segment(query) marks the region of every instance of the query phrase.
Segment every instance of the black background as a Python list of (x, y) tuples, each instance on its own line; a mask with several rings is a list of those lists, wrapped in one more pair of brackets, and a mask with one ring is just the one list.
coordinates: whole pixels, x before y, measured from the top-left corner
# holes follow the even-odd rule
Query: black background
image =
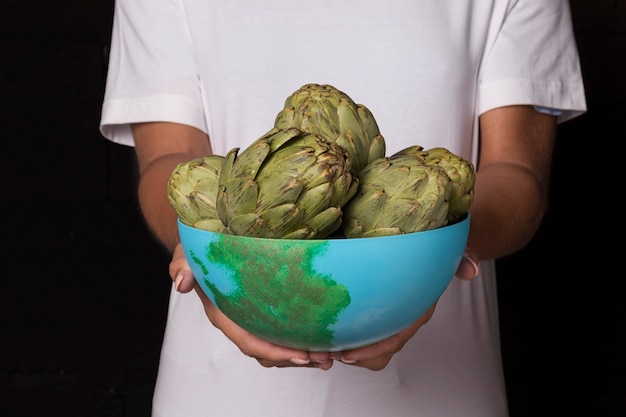
[[(167, 274), (168, 255), (151, 237), (139, 214), (135, 196), (136, 169), (132, 150), (103, 140), (98, 130), (106, 66), (105, 53), (110, 34), (113, 0), (3, 0), (0, 4), (0, 189), (3, 212), (2, 282), (0, 286), (0, 416), (133, 417), (148, 416), (165, 318), (170, 281)], [(626, 2), (619, 0), (571, 1), (587, 92), (589, 113), (560, 126), (553, 173), (552, 206), (539, 233), (526, 249), (498, 263), (503, 354), (512, 416), (626, 416), (626, 275), (619, 266), (623, 252), (624, 155), (626, 99)]]

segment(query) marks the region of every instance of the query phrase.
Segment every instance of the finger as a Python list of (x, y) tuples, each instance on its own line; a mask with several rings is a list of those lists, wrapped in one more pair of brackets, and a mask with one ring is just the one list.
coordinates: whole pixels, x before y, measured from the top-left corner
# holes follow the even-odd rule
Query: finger
[(196, 284), (194, 276), (190, 270), (180, 270), (176, 275), (174, 282), (175, 288), (178, 292), (187, 293), (194, 289)]
[(456, 277), (462, 280), (470, 280), (478, 275), (479, 271), (478, 257), (470, 248), (466, 248), (462, 259), (456, 272)]
[(270, 361), (263, 359), (257, 359), (258, 363), (262, 366), (268, 368), (276, 367), (277, 368), (292, 368), (294, 367), (315, 368), (326, 371), (333, 367), (334, 360), (329, 360), (324, 363), (320, 363), (310, 362), (306, 364), (300, 365), (295, 364), (290, 361), (276, 362)]
[(172, 259), (169, 266), (169, 270), (170, 276), (174, 282), (176, 290), (182, 293), (190, 292), (195, 286), (196, 282), (193, 274), (190, 269), (182, 248), (180, 242), (175, 248), (172, 255)]
[(207, 315), (214, 326), (221, 330), (241, 351), (245, 355), (256, 359), (264, 366), (303, 366), (311, 363), (307, 352), (300, 350), (280, 346), (255, 336), (239, 326), (231, 320), (216, 307), (208, 298), (201, 289), (196, 288), (196, 291), (201, 298)]
[(317, 365), (310, 362), (306, 364), (300, 365), (294, 363), (290, 361), (284, 361), (278, 362), (266, 360), (267, 359), (256, 358), (257, 362), (262, 366), (266, 368), (291, 368), (298, 367), (313, 368)]
[(323, 370), (327, 370), (331, 368), (333, 364), (333, 359), (330, 358), (330, 354), (327, 352), (309, 352), (308, 355), (310, 361), (311, 361), (312, 365), (318, 368)]
[(410, 338), (414, 336), (418, 329), (429, 321), (433, 314), (436, 306), (436, 303), (428, 311), (412, 324), (398, 333), (386, 339), (368, 346), (343, 352), (340, 359), (342, 363), (363, 367), (374, 371), (384, 369), (395, 353), (399, 352)]
[(329, 353), (327, 352), (309, 352), (308, 355), (309, 359), (313, 362), (318, 363), (323, 363), (327, 362), (330, 358), (329, 357)]

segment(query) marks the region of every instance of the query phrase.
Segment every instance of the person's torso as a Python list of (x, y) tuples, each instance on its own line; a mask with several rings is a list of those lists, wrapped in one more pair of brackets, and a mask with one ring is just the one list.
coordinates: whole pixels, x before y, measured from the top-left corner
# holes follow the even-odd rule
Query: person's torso
[(269, 130), (288, 96), (306, 83), (330, 84), (349, 95), (356, 102), (365, 105), (373, 112), (390, 153), (408, 145), (443, 146), (469, 157), (474, 126), (477, 77), (495, 15), (504, 15), (508, 2), (491, 0), (473, 2), (392, 0), (387, 2), (371, 1), (321, 1), (312, 6), (288, 0), (261, 2), (250, 0), (212, 2), (210, 6), (201, 6), (197, 0), (186, 0), (185, 10), (193, 43), (196, 50), (207, 115), (207, 123), (215, 152), (223, 154), (232, 148), (245, 146)]

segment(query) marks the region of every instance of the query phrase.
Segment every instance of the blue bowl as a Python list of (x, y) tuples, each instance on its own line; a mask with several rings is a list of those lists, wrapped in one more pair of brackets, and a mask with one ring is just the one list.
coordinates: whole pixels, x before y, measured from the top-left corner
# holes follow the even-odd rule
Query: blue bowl
[(422, 316), (439, 298), (450, 283), (462, 258), (468, 237), (470, 220), (468, 215), (463, 221), (437, 229), (401, 235), (368, 238), (308, 240), (266, 239), (213, 233), (188, 226), (179, 221), (179, 233), (183, 249), (198, 284), (215, 305), (233, 321), (251, 333), (277, 344), (309, 351), (339, 351), (365, 346), (394, 335)]

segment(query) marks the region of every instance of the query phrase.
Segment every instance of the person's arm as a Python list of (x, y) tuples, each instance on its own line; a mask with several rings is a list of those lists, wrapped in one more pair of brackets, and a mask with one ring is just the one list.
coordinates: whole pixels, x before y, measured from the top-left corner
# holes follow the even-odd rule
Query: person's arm
[(475, 198), (471, 208), (471, 230), (468, 245), (481, 259), (496, 259), (513, 253), (527, 245), (536, 232), (548, 207), (548, 190), (556, 127), (556, 117), (536, 111), (532, 106), (513, 106), (500, 108), (487, 112), (480, 117), (481, 141), (475, 188)]
[[(480, 117), (481, 140), (480, 147), (480, 160), (477, 166), (474, 202), (471, 207), (471, 225), (468, 246), (473, 254), (482, 259), (495, 259), (512, 253), (524, 247), (534, 235), (546, 211), (548, 203), (548, 187), (556, 127), (556, 118), (536, 111), (532, 106), (512, 106), (491, 110)], [(361, 349), (331, 354), (332, 358), (373, 370), (384, 369), (390, 360), (431, 316), (434, 311), (434, 306), (426, 314), (408, 328), (389, 338)], [(464, 273), (462, 277), (457, 270), (457, 277), (467, 279), (472, 276)]]
[[(535, 232), (547, 207), (547, 188), (556, 122), (554, 117), (542, 114), (527, 106), (513, 106), (490, 111), (481, 117), (481, 159), (477, 167), (475, 199), (471, 209), (472, 221), (468, 245), (473, 255), (485, 259), (497, 258), (512, 253), (527, 244)], [(144, 216), (156, 236), (174, 252), (169, 272), (179, 291), (188, 292), (195, 288), (194, 280), (178, 241), (175, 213), (167, 201), (165, 185), (176, 164), (210, 153), (207, 136), (192, 128), (171, 124), (151, 123), (133, 126), (141, 176), (139, 197)], [(390, 360), (431, 316), (435, 306), (405, 330), (385, 340), (366, 347), (345, 352), (306, 352), (280, 347), (249, 334), (231, 321), (216, 308), (203, 293), (199, 290), (207, 315), (213, 324), (235, 343), (245, 355), (256, 358), (262, 366), (316, 366), (322, 369), (330, 369), (334, 359), (373, 370), (384, 369)], [(458, 278), (469, 279), (476, 274), (465, 259), (457, 272)]]
[(173, 123), (155, 122), (138, 124), (132, 126), (140, 177), (138, 193), (139, 202), (142, 213), (149, 227), (156, 237), (169, 251), (173, 251), (179, 241), (176, 220), (177, 215), (175, 211), (169, 204), (167, 197), (167, 183), (172, 172), (177, 164), (211, 154), (211, 149), (209, 139), (205, 133), (192, 127)]
[(172, 172), (177, 164), (211, 154), (210, 142), (206, 134), (192, 127), (173, 123), (152, 122), (132, 125), (140, 176), (138, 197), (142, 213), (149, 227), (159, 241), (173, 253), (169, 269), (170, 275), (178, 291), (185, 293), (195, 290), (202, 301), (208, 319), (237, 345), (245, 355), (256, 358), (262, 366), (315, 366), (325, 369), (329, 369), (333, 361), (328, 361), (326, 353), (309, 353), (276, 345), (252, 335), (226, 317), (195, 284), (194, 279), (179, 242), (175, 210), (169, 204), (167, 197), (167, 183)]

